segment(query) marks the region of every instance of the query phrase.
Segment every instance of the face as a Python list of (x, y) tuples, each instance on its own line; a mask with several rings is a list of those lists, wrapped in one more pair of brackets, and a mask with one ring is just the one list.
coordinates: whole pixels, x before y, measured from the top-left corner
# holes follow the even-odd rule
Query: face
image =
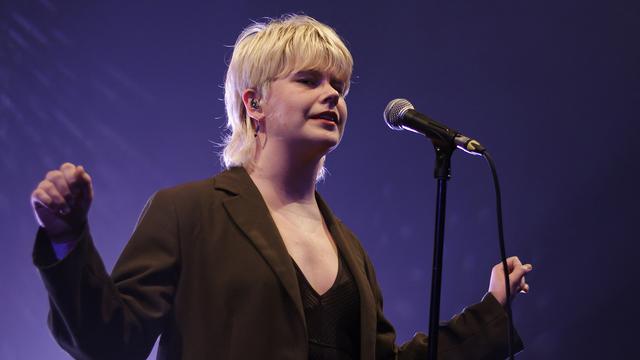
[(263, 102), (264, 120), (268, 141), (278, 139), (292, 145), (292, 149), (301, 150), (319, 151), (324, 155), (338, 145), (345, 128), (347, 117), (347, 106), (344, 98), (345, 80), (337, 78), (333, 73), (314, 70), (302, 70), (290, 74), (271, 83), (267, 96)]

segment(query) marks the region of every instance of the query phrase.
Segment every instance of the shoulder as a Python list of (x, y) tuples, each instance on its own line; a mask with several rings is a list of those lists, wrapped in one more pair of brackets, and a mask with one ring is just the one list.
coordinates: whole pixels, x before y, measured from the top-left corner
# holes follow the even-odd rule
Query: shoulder
[(154, 195), (154, 197), (166, 197), (176, 199), (197, 199), (205, 195), (212, 193), (214, 188), (215, 177), (210, 177), (210, 178), (192, 181), (176, 185), (158, 190)]
[(185, 203), (203, 202), (216, 200), (218, 198), (224, 198), (234, 194), (233, 187), (228, 184), (242, 187), (247, 185), (251, 180), (244, 170), (239, 168), (231, 168), (223, 171), (212, 177), (188, 182), (161, 189), (152, 195), (152, 199), (155, 198), (170, 199), (174, 202)]
[(171, 209), (178, 214), (187, 215), (193, 215), (221, 204), (225, 199), (235, 196), (234, 186), (237, 187), (249, 186), (246, 183), (251, 181), (249, 177), (243, 169), (233, 168), (221, 172), (214, 176), (209, 178), (192, 181), (161, 189), (152, 194), (148, 200), (143, 213), (150, 208), (170, 210)]

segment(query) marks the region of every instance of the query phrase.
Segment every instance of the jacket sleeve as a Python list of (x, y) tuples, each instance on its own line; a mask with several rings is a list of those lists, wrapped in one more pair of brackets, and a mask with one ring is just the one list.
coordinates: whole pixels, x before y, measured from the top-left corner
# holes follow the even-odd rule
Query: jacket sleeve
[(33, 261), (38, 268), (48, 294), (50, 305), (48, 323), (55, 340), (75, 359), (146, 359), (158, 335), (162, 330), (164, 321), (171, 308), (174, 291), (178, 280), (179, 243), (177, 219), (175, 209), (169, 196), (160, 191), (152, 196), (145, 206), (132, 237), (115, 265), (113, 275), (109, 276), (94, 245), (88, 226), (86, 226), (73, 250), (59, 261), (54, 256), (50, 241), (42, 228), (38, 232), (33, 254)]
[[(507, 342), (508, 322), (506, 313), (496, 299), (489, 292), (480, 303), (468, 307), (448, 321), (440, 323), (438, 342), (438, 360), (482, 360), (505, 359), (508, 355), (508, 346)], [(376, 300), (377, 310), (376, 359), (381, 360), (393, 359), (398, 360), (428, 359), (428, 337), (422, 333), (416, 333), (411, 340), (399, 346), (395, 345), (396, 336), (394, 328), (384, 316), (382, 295), (376, 279), (374, 268), (369, 258), (365, 255), (366, 271)], [(514, 352), (520, 352), (523, 348), (522, 340), (516, 332), (514, 338)]]

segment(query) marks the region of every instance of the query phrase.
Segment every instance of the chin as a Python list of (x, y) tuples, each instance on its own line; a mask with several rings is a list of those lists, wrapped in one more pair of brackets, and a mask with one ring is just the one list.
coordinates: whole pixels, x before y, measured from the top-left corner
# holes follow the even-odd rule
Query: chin
[(323, 131), (321, 132), (309, 132), (299, 137), (295, 140), (296, 146), (300, 149), (306, 149), (302, 151), (315, 154), (314, 156), (318, 155), (323, 156), (332, 151), (338, 146), (342, 137), (338, 131), (327, 132), (329, 131)]
[(336, 149), (340, 143), (342, 137), (338, 137), (340, 138), (335, 139), (329, 144), (328, 145), (329, 147), (328, 152), (330, 152)]
[(342, 137), (336, 136), (332, 136), (330, 137), (326, 137), (323, 139), (319, 140), (319, 143), (323, 144), (328, 150), (329, 151), (333, 150), (335, 148), (339, 145), (341, 138)]
[(313, 152), (319, 154), (317, 155), (323, 156), (332, 151), (339, 145), (341, 139), (334, 137), (325, 137), (323, 138), (316, 138), (308, 142), (307, 142), (306, 146), (310, 149), (314, 149)]

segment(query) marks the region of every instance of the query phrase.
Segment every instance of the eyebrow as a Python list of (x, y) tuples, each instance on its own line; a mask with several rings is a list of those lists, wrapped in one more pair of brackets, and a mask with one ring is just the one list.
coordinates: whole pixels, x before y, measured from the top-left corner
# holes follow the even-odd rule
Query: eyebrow
[(322, 72), (318, 70), (310, 69), (308, 70), (301, 70), (294, 73), (292, 74), (295, 76), (311, 75), (314, 76), (322, 76)]
[[(323, 72), (315, 69), (310, 69), (306, 70), (301, 70), (294, 73), (293, 72), (293, 76), (303, 76), (307, 75), (316, 77), (320, 77), (323, 76)], [(342, 84), (342, 85), (346, 84), (347, 80), (339, 78), (334, 76), (333, 75), (330, 79), (331, 82), (338, 82)]]

